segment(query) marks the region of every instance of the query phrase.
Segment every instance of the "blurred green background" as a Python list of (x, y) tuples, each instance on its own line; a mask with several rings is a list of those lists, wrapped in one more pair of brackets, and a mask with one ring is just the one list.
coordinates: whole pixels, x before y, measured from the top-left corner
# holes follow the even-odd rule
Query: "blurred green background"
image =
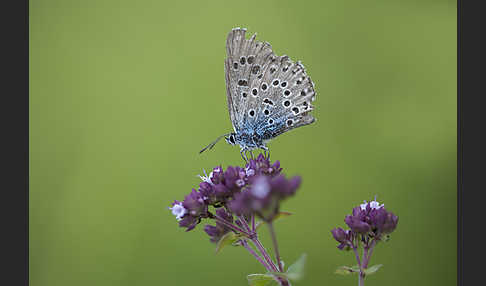
[[(30, 285), (247, 285), (245, 274), (263, 272), (263, 268), (241, 248), (227, 248), (217, 256), (201, 226), (185, 234), (167, 208), (174, 199), (181, 199), (200, 182), (196, 175), (219, 164), (225, 166), (242, 164), (238, 148), (222, 142), (209, 152), (199, 155), (198, 151), (218, 136), (231, 130), (226, 101), (224, 73), (225, 39), (231, 28), (240, 26), (258, 34), (257, 38), (271, 43), (277, 55), (285, 54), (304, 63), (316, 86), (315, 123), (280, 136), (270, 143), (272, 159), (279, 159), (287, 175), (303, 175), (303, 184), (296, 196), (286, 201), (282, 209), (295, 214), (276, 223), (282, 256), (288, 266), (304, 252), (308, 253), (307, 277), (295, 285), (356, 285), (358, 278), (333, 274), (338, 265), (354, 265), (353, 254), (338, 251), (330, 232), (333, 227), (344, 226), (344, 217), (356, 205), (375, 196), (401, 218), (390, 242), (377, 246), (370, 264), (384, 264), (380, 271), (367, 279), (367, 285), (456, 285), (456, 0), (256, 1), (98, 1), (30, 0)], [(267, 231), (263, 229), (263, 243), (270, 247)]]

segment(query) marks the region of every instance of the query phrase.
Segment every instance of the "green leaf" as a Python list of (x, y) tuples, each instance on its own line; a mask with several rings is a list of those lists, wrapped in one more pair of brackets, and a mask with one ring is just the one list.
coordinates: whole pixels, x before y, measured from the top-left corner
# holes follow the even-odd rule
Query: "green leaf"
[(297, 281), (301, 279), (304, 275), (304, 268), (307, 256), (304, 252), (298, 260), (291, 265), (289, 267), (287, 271), (288, 278), (292, 280)]
[(250, 274), (246, 276), (250, 286), (266, 286), (270, 284), (274, 279), (272, 275), (266, 274)]
[[(292, 213), (288, 212), (279, 212), (278, 215), (277, 213), (273, 219), (273, 221), (277, 220), (278, 219), (292, 215)], [(256, 228), (257, 229), (262, 226), (262, 225), (266, 223), (263, 221), (261, 221), (257, 223)]]
[(343, 275), (347, 275), (353, 273), (359, 273), (360, 271), (359, 266), (355, 265), (357, 266), (350, 267), (346, 266), (342, 266), (338, 268), (335, 272), (337, 274)]
[(367, 276), (368, 275), (375, 273), (381, 266), (384, 266), (381, 264), (377, 264), (379, 265), (374, 265), (364, 270), (364, 272)]
[(276, 276), (285, 278), (293, 281), (297, 281), (302, 279), (304, 275), (304, 268), (306, 260), (307, 255), (306, 254), (302, 254), (300, 258), (295, 262), (291, 265), (290, 265), (288, 269), (285, 273), (275, 272), (269, 272), (272, 274)]
[(232, 245), (240, 239), (240, 236), (235, 234), (234, 232), (228, 232), (228, 233), (221, 237), (222, 238), (218, 241), (216, 249), (216, 253), (219, 253), (223, 247), (227, 246), (228, 245)]

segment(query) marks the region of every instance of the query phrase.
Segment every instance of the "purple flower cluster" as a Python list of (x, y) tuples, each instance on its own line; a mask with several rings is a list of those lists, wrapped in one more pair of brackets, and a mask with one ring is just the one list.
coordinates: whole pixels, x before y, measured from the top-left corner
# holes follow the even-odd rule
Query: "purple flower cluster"
[(253, 213), (265, 221), (272, 221), (275, 216), (279, 213), (279, 202), (295, 193), (301, 182), (301, 177), (295, 177), (289, 180), (288, 180), (282, 175), (271, 177), (262, 175), (252, 177), (249, 181), (252, 186), (245, 191), (235, 194), (234, 199), (229, 202), (229, 207), (234, 213), (247, 216)]
[[(231, 228), (219, 221), (216, 221), (216, 226), (208, 225), (204, 226), (204, 230), (210, 237), (210, 241), (214, 243), (217, 243), (221, 238), (223, 236), (227, 233), (231, 231)], [(225, 220), (230, 223), (233, 223), (233, 216), (227, 212), (224, 208), (220, 208), (216, 210), (216, 214), (221, 218)]]
[[(287, 180), (282, 174), (279, 161), (272, 163), (261, 154), (257, 158), (249, 161), (244, 167), (230, 166), (225, 170), (220, 166), (215, 167), (209, 175), (199, 176), (202, 180), (197, 191), (195, 189), (181, 202), (176, 200), (169, 208), (179, 221), (179, 225), (189, 231), (195, 228), (202, 220), (207, 218), (216, 220), (216, 226), (207, 225), (204, 230), (211, 238), (211, 242), (216, 242), (228, 231), (238, 229), (243, 224), (232, 217), (244, 218), (248, 223), (256, 216), (266, 221), (271, 221), (279, 211), (280, 202), (295, 193), (300, 184), (301, 180), (298, 176)], [(211, 212), (210, 207), (214, 207), (215, 213)]]
[(352, 209), (352, 215), (347, 215), (344, 220), (351, 230), (345, 230), (341, 228), (336, 228), (331, 231), (335, 240), (339, 242), (338, 248), (342, 250), (348, 250), (353, 247), (353, 241), (361, 235), (364, 242), (368, 241), (371, 239), (381, 240), (385, 234), (387, 235), (394, 231), (398, 222), (398, 217), (391, 212), (386, 210), (383, 204), (381, 206), (377, 201), (366, 202)]
[[(388, 239), (390, 233), (394, 231), (398, 223), (398, 217), (385, 209), (384, 205), (377, 202), (376, 199), (370, 202), (365, 202), (359, 206), (353, 208), (352, 215), (347, 215), (344, 220), (350, 229), (346, 230), (339, 228), (335, 228), (331, 231), (335, 240), (339, 242), (338, 249), (343, 250), (353, 250), (358, 265), (358, 269), (344, 266), (339, 269), (345, 269), (346, 272), (357, 272), (359, 275), (359, 285), (363, 286), (366, 275), (376, 272), (381, 265), (376, 265), (368, 269), (368, 266), (373, 253), (374, 249), (378, 242)], [(360, 247), (364, 250), (361, 258), (358, 252)]]

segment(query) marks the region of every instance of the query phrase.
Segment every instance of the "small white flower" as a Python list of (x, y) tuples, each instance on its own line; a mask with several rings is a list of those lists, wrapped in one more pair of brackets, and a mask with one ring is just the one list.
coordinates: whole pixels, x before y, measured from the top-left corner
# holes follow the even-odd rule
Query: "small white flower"
[(245, 185), (245, 181), (243, 179), (240, 179), (236, 180), (236, 185), (239, 187), (241, 187)]
[[(383, 205), (385, 204), (381, 204), (381, 205), (375, 200), (368, 203), (370, 204), (370, 208), (373, 209), (378, 209), (385, 206)], [(360, 205), (361, 209), (362, 210), (366, 210), (367, 204), (368, 204), (365, 200), (364, 203)]]
[(187, 212), (187, 210), (183, 207), (182, 203), (178, 203), (178, 204), (173, 205), (173, 207), (169, 207), (169, 208), (172, 212), (173, 215), (175, 215), (177, 220), (180, 221), (182, 218)]
[(201, 180), (210, 184), (213, 185), (212, 180), (211, 182), (212, 175), (213, 177), (213, 172), (210, 173), (209, 176), (207, 175), (205, 170), (203, 168), (204, 176), (198, 175), (198, 176)]
[(261, 199), (265, 197), (266, 197), (270, 190), (270, 186), (267, 181), (263, 178), (259, 178), (254, 182), (253, 187), (251, 190), (252, 194)]
[(255, 172), (254, 170), (249, 168), (248, 166), (245, 170), (247, 176), (252, 176), (256, 173)]

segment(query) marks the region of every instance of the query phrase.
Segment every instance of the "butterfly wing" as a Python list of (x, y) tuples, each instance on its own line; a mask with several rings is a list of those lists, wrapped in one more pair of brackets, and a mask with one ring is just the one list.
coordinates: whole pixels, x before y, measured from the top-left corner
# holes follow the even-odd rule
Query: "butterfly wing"
[(256, 34), (249, 39), (245, 39), (246, 29), (234, 28), (227, 37), (227, 56), (225, 63), (228, 107), (231, 121), (236, 132), (240, 130), (254, 130), (269, 139), (297, 127), (310, 124), (316, 120), (309, 113), (313, 108), (311, 103), (315, 98), (314, 84), (306, 73), (304, 66), (299, 62), (293, 63), (288, 56), (276, 56), (273, 52), (270, 43), (255, 41)]
[(225, 67), (228, 107), (231, 121), (235, 131), (241, 130), (247, 121), (247, 112), (250, 106), (256, 105), (255, 98), (251, 96), (250, 89), (251, 84), (255, 81), (262, 71), (264, 64), (273, 53), (270, 44), (255, 41), (255, 34), (249, 39), (245, 39), (246, 29), (234, 28), (228, 35), (226, 45), (227, 53), (227, 57), (225, 61)]

